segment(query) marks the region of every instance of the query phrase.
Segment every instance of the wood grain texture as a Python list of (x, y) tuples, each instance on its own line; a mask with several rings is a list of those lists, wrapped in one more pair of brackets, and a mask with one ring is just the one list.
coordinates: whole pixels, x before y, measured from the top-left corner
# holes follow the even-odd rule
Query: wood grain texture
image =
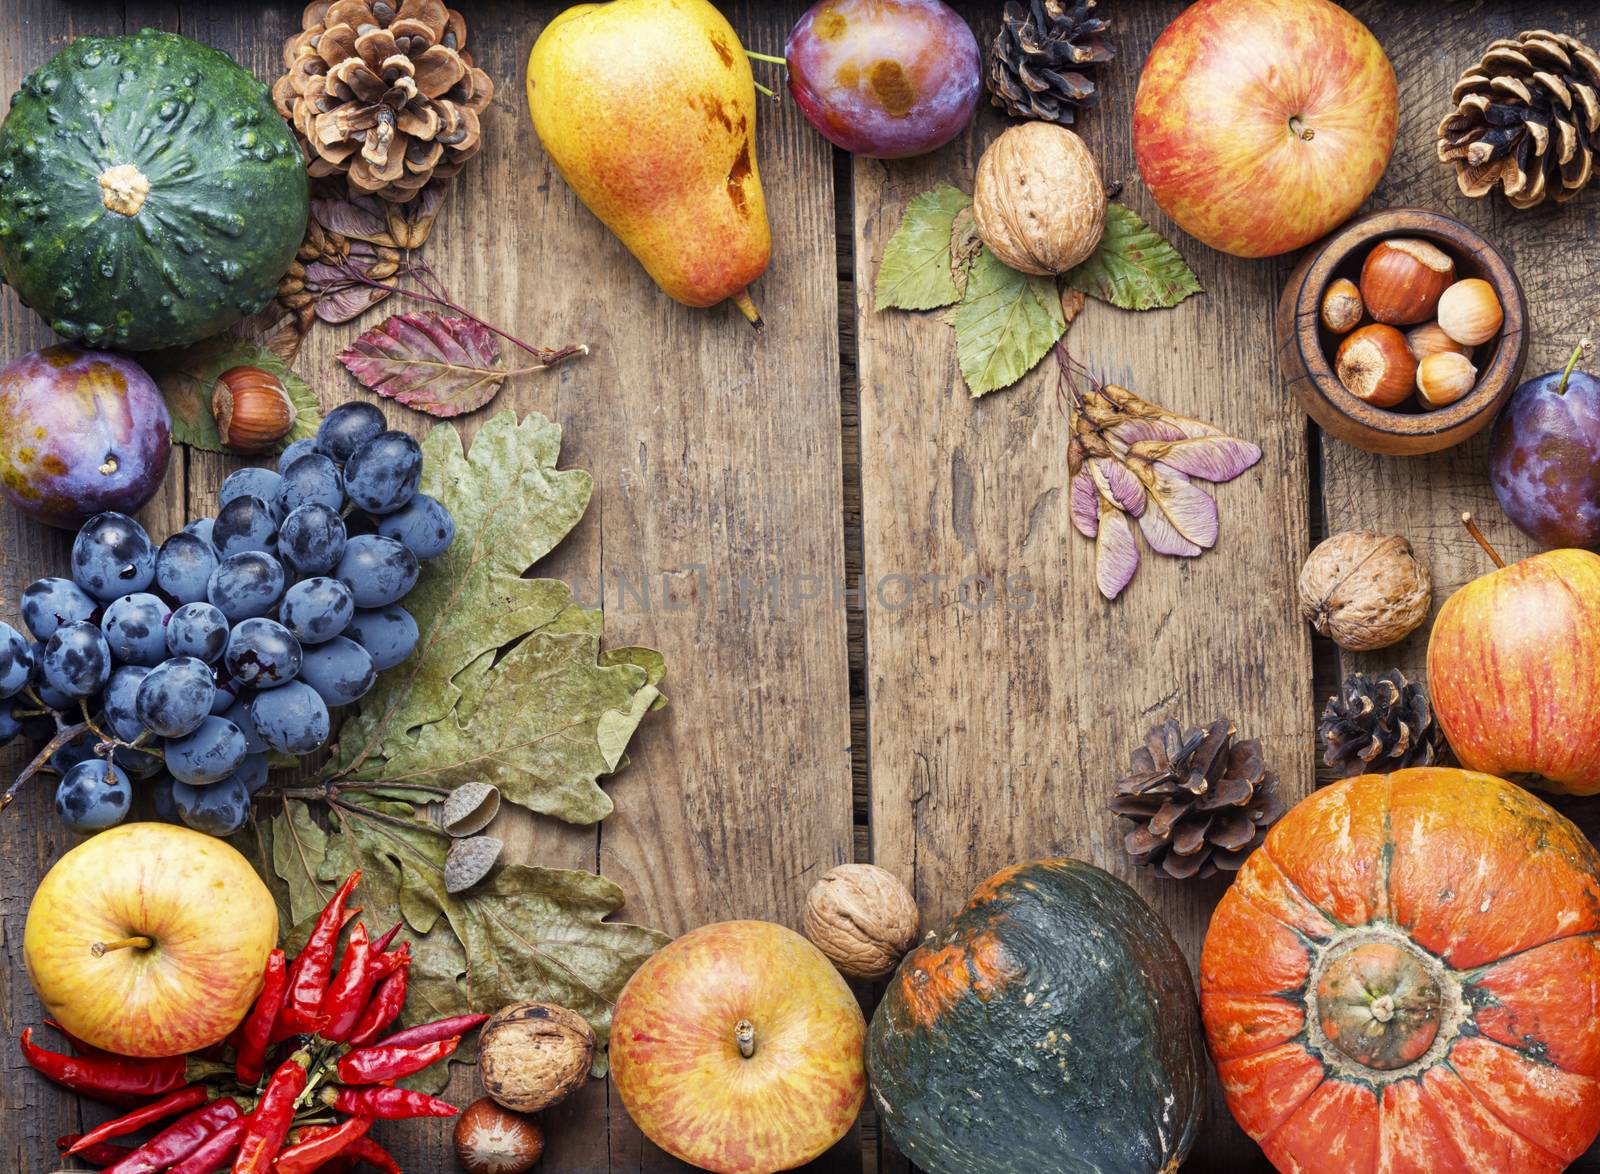
[[(1307, 529), (1305, 425), (1273, 378), (1271, 315), (1286, 264), (1226, 258), (1175, 232), (1137, 181), (1128, 126), (1139, 63), (1179, 4), (1146, 4), (1115, 11), (1117, 54), (1101, 106), (1084, 117), (1080, 131), (1127, 204), (1177, 241), (1207, 290), (1172, 311), (1134, 315), (1092, 303), (1069, 333), (1071, 351), (1081, 362), (1154, 401), (1262, 445), (1261, 465), (1217, 490), (1223, 530), (1217, 549), (1192, 562), (1146, 555), (1136, 578), (1115, 604), (1102, 600), (1093, 583), (1093, 546), (1070, 529), (1066, 489), (1066, 421), (1056, 398), (1056, 374), (1046, 365), (1013, 388), (972, 402), (959, 378), (951, 332), (941, 314), (872, 313), (871, 287), (881, 253), (909, 198), (945, 179), (967, 189), (980, 151), (1006, 123), (987, 107), (971, 131), (933, 156), (897, 163), (857, 160), (855, 171), (867, 671), (873, 859), (911, 882), (929, 928), (940, 926), (976, 882), (1004, 864), (1056, 852), (1090, 860), (1133, 882), (1172, 926), (1192, 965), (1223, 879), (1180, 886), (1135, 870), (1121, 849), (1122, 828), (1103, 805), (1145, 729), (1170, 714), (1191, 723), (1229, 714), (1244, 734), (1260, 737), (1291, 799), (1308, 791), (1312, 780), (1309, 640), (1293, 611), (1292, 586)], [(1200, 1148), (1201, 1164), (1241, 1169), (1261, 1159), (1212, 1092)], [(962, 8), (987, 44), (997, 14), (991, 5)], [(917, 583), (909, 603), (898, 575)]]

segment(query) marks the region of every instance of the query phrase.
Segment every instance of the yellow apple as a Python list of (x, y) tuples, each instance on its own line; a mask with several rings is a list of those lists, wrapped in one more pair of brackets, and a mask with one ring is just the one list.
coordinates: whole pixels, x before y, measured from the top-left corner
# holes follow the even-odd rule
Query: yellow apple
[(24, 956), (29, 976), (47, 1012), (74, 1035), (99, 1048), (127, 1056), (170, 1056), (203, 1048), (223, 1039), (242, 1019), (260, 990), (263, 966), (277, 940), (278, 920), (273, 898), (243, 856), (222, 840), (179, 826), (137, 822), (101, 832), (64, 855), (43, 878), (29, 907), (24, 934)]
[(757, 921), (733, 921), (701, 927), (669, 944), (639, 967), (619, 998), (613, 1015), (610, 1054), (614, 1082), (632, 1119), (651, 1140), (676, 1157), (719, 1174), (766, 1174), (799, 1166), (822, 1154), (849, 1130), (863, 1102), (866, 1085), (864, 1062), (865, 1022), (854, 996), (829, 960), (804, 937), (780, 925)]

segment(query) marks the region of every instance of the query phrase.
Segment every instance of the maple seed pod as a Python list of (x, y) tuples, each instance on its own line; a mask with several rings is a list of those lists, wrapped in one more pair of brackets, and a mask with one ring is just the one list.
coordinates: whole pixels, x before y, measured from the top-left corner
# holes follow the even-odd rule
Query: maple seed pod
[(1346, 278), (1339, 278), (1330, 283), (1323, 295), (1320, 312), (1321, 323), (1329, 330), (1338, 334), (1344, 334), (1352, 330), (1361, 322), (1365, 309), (1360, 292), (1355, 283)]
[(1438, 324), (1447, 336), (1459, 343), (1474, 346), (1490, 341), (1498, 333), (1503, 321), (1503, 310), (1492, 286), (1484, 279), (1470, 278), (1455, 283), (1445, 290), (1438, 303)]
[(550, 1003), (522, 1002), (506, 1006), (485, 1023), (479, 1038), (479, 1074), (487, 1094), (502, 1106), (517, 1112), (539, 1112), (563, 1100), (586, 1081), (595, 1055), (596, 1037), (585, 1019), (572, 1010)]
[(1419, 398), (1427, 408), (1441, 408), (1457, 401), (1471, 391), (1476, 381), (1477, 369), (1464, 354), (1442, 352), (1425, 357), (1418, 365), (1416, 379)]
[(544, 1137), (541, 1125), (537, 1120), (503, 1108), (485, 1096), (469, 1105), (457, 1119), (453, 1138), (456, 1155), (461, 1168), (469, 1174), (525, 1174), (536, 1166), (544, 1150)]
[(1350, 393), (1376, 407), (1393, 408), (1413, 394), (1417, 365), (1406, 343), (1405, 336), (1392, 326), (1375, 323), (1356, 330), (1341, 342), (1336, 355), (1335, 367), (1339, 380)]
[(1445, 353), (1466, 354), (1469, 348), (1453, 340), (1441, 329), (1436, 321), (1431, 321), (1405, 331), (1408, 348), (1419, 363), (1431, 354)]
[(1455, 264), (1448, 254), (1427, 241), (1413, 238), (1380, 241), (1364, 261), (1360, 281), (1360, 291), (1367, 310), (1377, 322), (1395, 325), (1409, 325), (1423, 322), (1433, 317), (1441, 296), (1455, 279)]
[(249, 455), (265, 452), (290, 432), (296, 423), (297, 411), (283, 384), (276, 375), (257, 367), (239, 366), (223, 371), (214, 388), (211, 405), (221, 443), (233, 452)]

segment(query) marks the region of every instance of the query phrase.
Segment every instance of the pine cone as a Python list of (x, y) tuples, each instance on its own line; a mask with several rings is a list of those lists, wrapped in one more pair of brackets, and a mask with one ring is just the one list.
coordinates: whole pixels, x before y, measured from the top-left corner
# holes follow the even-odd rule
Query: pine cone
[(1600, 125), (1600, 56), (1574, 37), (1536, 29), (1490, 43), (1480, 63), (1461, 75), (1450, 99), (1458, 108), (1439, 125), (1438, 157), (1455, 164), (1461, 193), (1479, 198), (1500, 185), (1510, 203), (1517, 208), (1533, 207), (1548, 195), (1561, 202), (1580, 192), (1590, 180)]
[(1110, 22), (1091, 16), (1097, 0), (1030, 0), (1025, 4), (1012, 1), (1005, 4), (1002, 28), (994, 42), (987, 81), (993, 103), (1017, 117), (1034, 118), (1065, 125), (1073, 124), (1077, 110), (1093, 107), (1101, 94), (1089, 73), (1114, 57), (1114, 49), (1102, 35)]
[(1236, 871), (1286, 809), (1278, 793), (1278, 776), (1265, 768), (1257, 740), (1234, 741), (1236, 726), (1220, 717), (1207, 727), (1184, 731), (1172, 718), (1149, 731), (1145, 743), (1131, 754), (1131, 773), (1119, 780), (1108, 809), (1136, 825), (1124, 836), (1124, 846), (1136, 863), (1155, 866), (1171, 878), (1209, 877), (1220, 870)]
[(276, 107), (300, 135), (313, 178), (346, 173), (351, 188), (398, 204), (411, 200), (431, 179), (453, 176), (480, 147), (480, 116), (492, 97), (493, 84), (465, 50), (466, 26), (462, 16), (438, 0), (313, 0), (303, 12), (303, 30), (285, 42), (285, 72), (272, 87)]
[(1448, 750), (1422, 685), (1411, 682), (1396, 668), (1374, 677), (1359, 672), (1346, 678), (1340, 694), (1330, 698), (1319, 723), (1319, 734), (1325, 746), (1324, 760), (1344, 777), (1434, 765), (1443, 759)]

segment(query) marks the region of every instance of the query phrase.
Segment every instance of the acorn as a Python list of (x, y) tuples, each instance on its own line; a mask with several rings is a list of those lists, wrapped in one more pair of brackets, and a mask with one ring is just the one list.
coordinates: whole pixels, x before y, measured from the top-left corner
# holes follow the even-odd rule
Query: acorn
[(220, 374), (213, 392), (212, 409), (221, 443), (232, 452), (248, 455), (264, 453), (290, 433), (296, 423), (297, 410), (280, 379), (271, 372), (252, 366), (237, 366)]
[(470, 1105), (458, 1118), (454, 1132), (454, 1146), (460, 1167), (470, 1174), (524, 1174), (538, 1163), (544, 1148), (543, 1130), (536, 1119), (506, 1110), (486, 1096)]

